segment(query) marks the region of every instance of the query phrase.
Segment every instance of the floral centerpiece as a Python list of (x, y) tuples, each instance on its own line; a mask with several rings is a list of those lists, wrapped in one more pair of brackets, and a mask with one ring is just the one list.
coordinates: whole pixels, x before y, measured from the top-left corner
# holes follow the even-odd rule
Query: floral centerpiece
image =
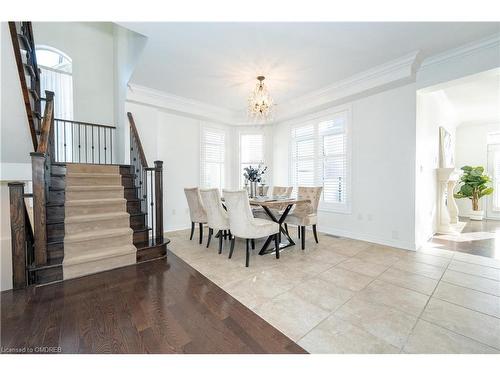
[(251, 166), (244, 168), (244, 175), (245, 181), (250, 183), (250, 196), (255, 198), (257, 189), (257, 184), (262, 182), (263, 180), (263, 176), (267, 170), (267, 166), (261, 166), (260, 164), (255, 168)]

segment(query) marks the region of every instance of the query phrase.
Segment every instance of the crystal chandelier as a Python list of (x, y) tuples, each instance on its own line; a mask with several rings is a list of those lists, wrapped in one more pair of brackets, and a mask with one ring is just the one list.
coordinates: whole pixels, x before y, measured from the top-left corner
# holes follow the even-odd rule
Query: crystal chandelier
[(264, 83), (265, 77), (263, 76), (258, 76), (257, 78), (258, 82), (254, 90), (248, 99), (248, 112), (249, 116), (259, 121), (264, 121), (269, 119), (272, 113), (273, 101), (268, 92), (267, 88)]

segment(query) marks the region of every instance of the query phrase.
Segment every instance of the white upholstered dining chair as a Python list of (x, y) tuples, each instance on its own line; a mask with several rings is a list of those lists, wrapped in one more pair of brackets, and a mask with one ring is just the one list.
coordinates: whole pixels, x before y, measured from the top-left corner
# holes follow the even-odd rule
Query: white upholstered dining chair
[(209, 247), (212, 235), (214, 234), (214, 229), (219, 237), (219, 254), (222, 254), (223, 239), (231, 235), (230, 230), (228, 214), (222, 205), (220, 193), (218, 188), (213, 188), (209, 189), (201, 189), (200, 192), (201, 198), (205, 208), (207, 216), (207, 222), (209, 230), (207, 244), (207, 248)]
[[(294, 187), (273, 186), (271, 196), (278, 196), (290, 198), (293, 188)], [(270, 219), (269, 215), (261, 208), (253, 209), (254, 217), (271, 220)], [(285, 209), (287, 205), (279, 205), (270, 209), (275, 216), (279, 216), (279, 213)]]
[(229, 222), (232, 235), (229, 257), (231, 259), (234, 249), (235, 241), (236, 237), (241, 238), (246, 240), (246, 259), (245, 266), (249, 267), (250, 240), (266, 237), (274, 236), (276, 252), (276, 258), (279, 259), (279, 245), (278, 241), (279, 225), (274, 222), (254, 217), (250, 208), (247, 190), (230, 191), (224, 190), (223, 193), (229, 217)]
[(195, 188), (184, 188), (185, 193), (189, 208), (191, 223), (191, 231), (190, 240), (192, 240), (195, 228), (195, 224), (198, 223), (199, 225), (199, 242), (201, 245), (203, 236), (203, 224), (207, 224), (207, 215), (198, 188), (194, 187)]
[(290, 214), (285, 218), (285, 230), (288, 232), (287, 224), (296, 225), (298, 228), (299, 238), (301, 238), (301, 246), (303, 251), (305, 247), (305, 227), (311, 225), (316, 243), (318, 243), (318, 239), (316, 226), (317, 222), (317, 211), (323, 187), (298, 187), (298, 199), (308, 199), (310, 202), (298, 203)]
[(274, 186), (273, 185), (272, 194), (274, 196), (279, 196), (290, 197), (293, 189), (293, 187)]

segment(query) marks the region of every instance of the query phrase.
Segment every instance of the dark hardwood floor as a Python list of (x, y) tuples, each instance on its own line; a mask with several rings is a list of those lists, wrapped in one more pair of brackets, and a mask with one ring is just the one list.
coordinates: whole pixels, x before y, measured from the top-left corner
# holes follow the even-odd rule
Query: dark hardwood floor
[(15, 349), (37, 352), (40, 348), (68, 353), (306, 353), (303, 349), (173, 254), (169, 253), (168, 258), (144, 263), (46, 286), (15, 291), (1, 292), (1, 344), (3, 351)]
[[(442, 245), (447, 249), (476, 255), (493, 258), (500, 259), (500, 239), (490, 239), (470, 241), (460, 242), (445, 240), (434, 237), (429, 242)], [(500, 221), (496, 220), (492, 220), (472, 221), (468, 218), (460, 217), (460, 222), (466, 222), (466, 225), (461, 233), (472, 232), (495, 232), (500, 233)]]

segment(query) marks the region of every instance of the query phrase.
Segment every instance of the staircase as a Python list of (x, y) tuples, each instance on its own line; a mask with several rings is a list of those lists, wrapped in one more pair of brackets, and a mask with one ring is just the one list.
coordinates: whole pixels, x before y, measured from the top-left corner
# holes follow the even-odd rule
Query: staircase
[(119, 166), (109, 165), (68, 164), (66, 176), (65, 228), (64, 247), (63, 278), (68, 279), (136, 263), (136, 249), (133, 243), (133, 231), (130, 227), (130, 218), (127, 212)]
[[(128, 114), (130, 125), (130, 165), (113, 164), (113, 147), (116, 127), (54, 118), (54, 93), (46, 91), (44, 99), (39, 93), (39, 72), (36, 63), (35, 47), (31, 24), (27, 22), (16, 23), (9, 22), (10, 30), (31, 134), (35, 152), (31, 152), (33, 193), (24, 193), (24, 183), (9, 183), (12, 238), (13, 280), (14, 288), (23, 288), (30, 285), (40, 285), (87, 275), (133, 264), (166, 257), (169, 240), (163, 237), (163, 167), (161, 161), (155, 161), (154, 167), (148, 166), (132, 114)], [(27, 199), (32, 200), (33, 214), (29, 215), (30, 210), (26, 203)], [(41, 101), (45, 103), (43, 116), (39, 115)]]

